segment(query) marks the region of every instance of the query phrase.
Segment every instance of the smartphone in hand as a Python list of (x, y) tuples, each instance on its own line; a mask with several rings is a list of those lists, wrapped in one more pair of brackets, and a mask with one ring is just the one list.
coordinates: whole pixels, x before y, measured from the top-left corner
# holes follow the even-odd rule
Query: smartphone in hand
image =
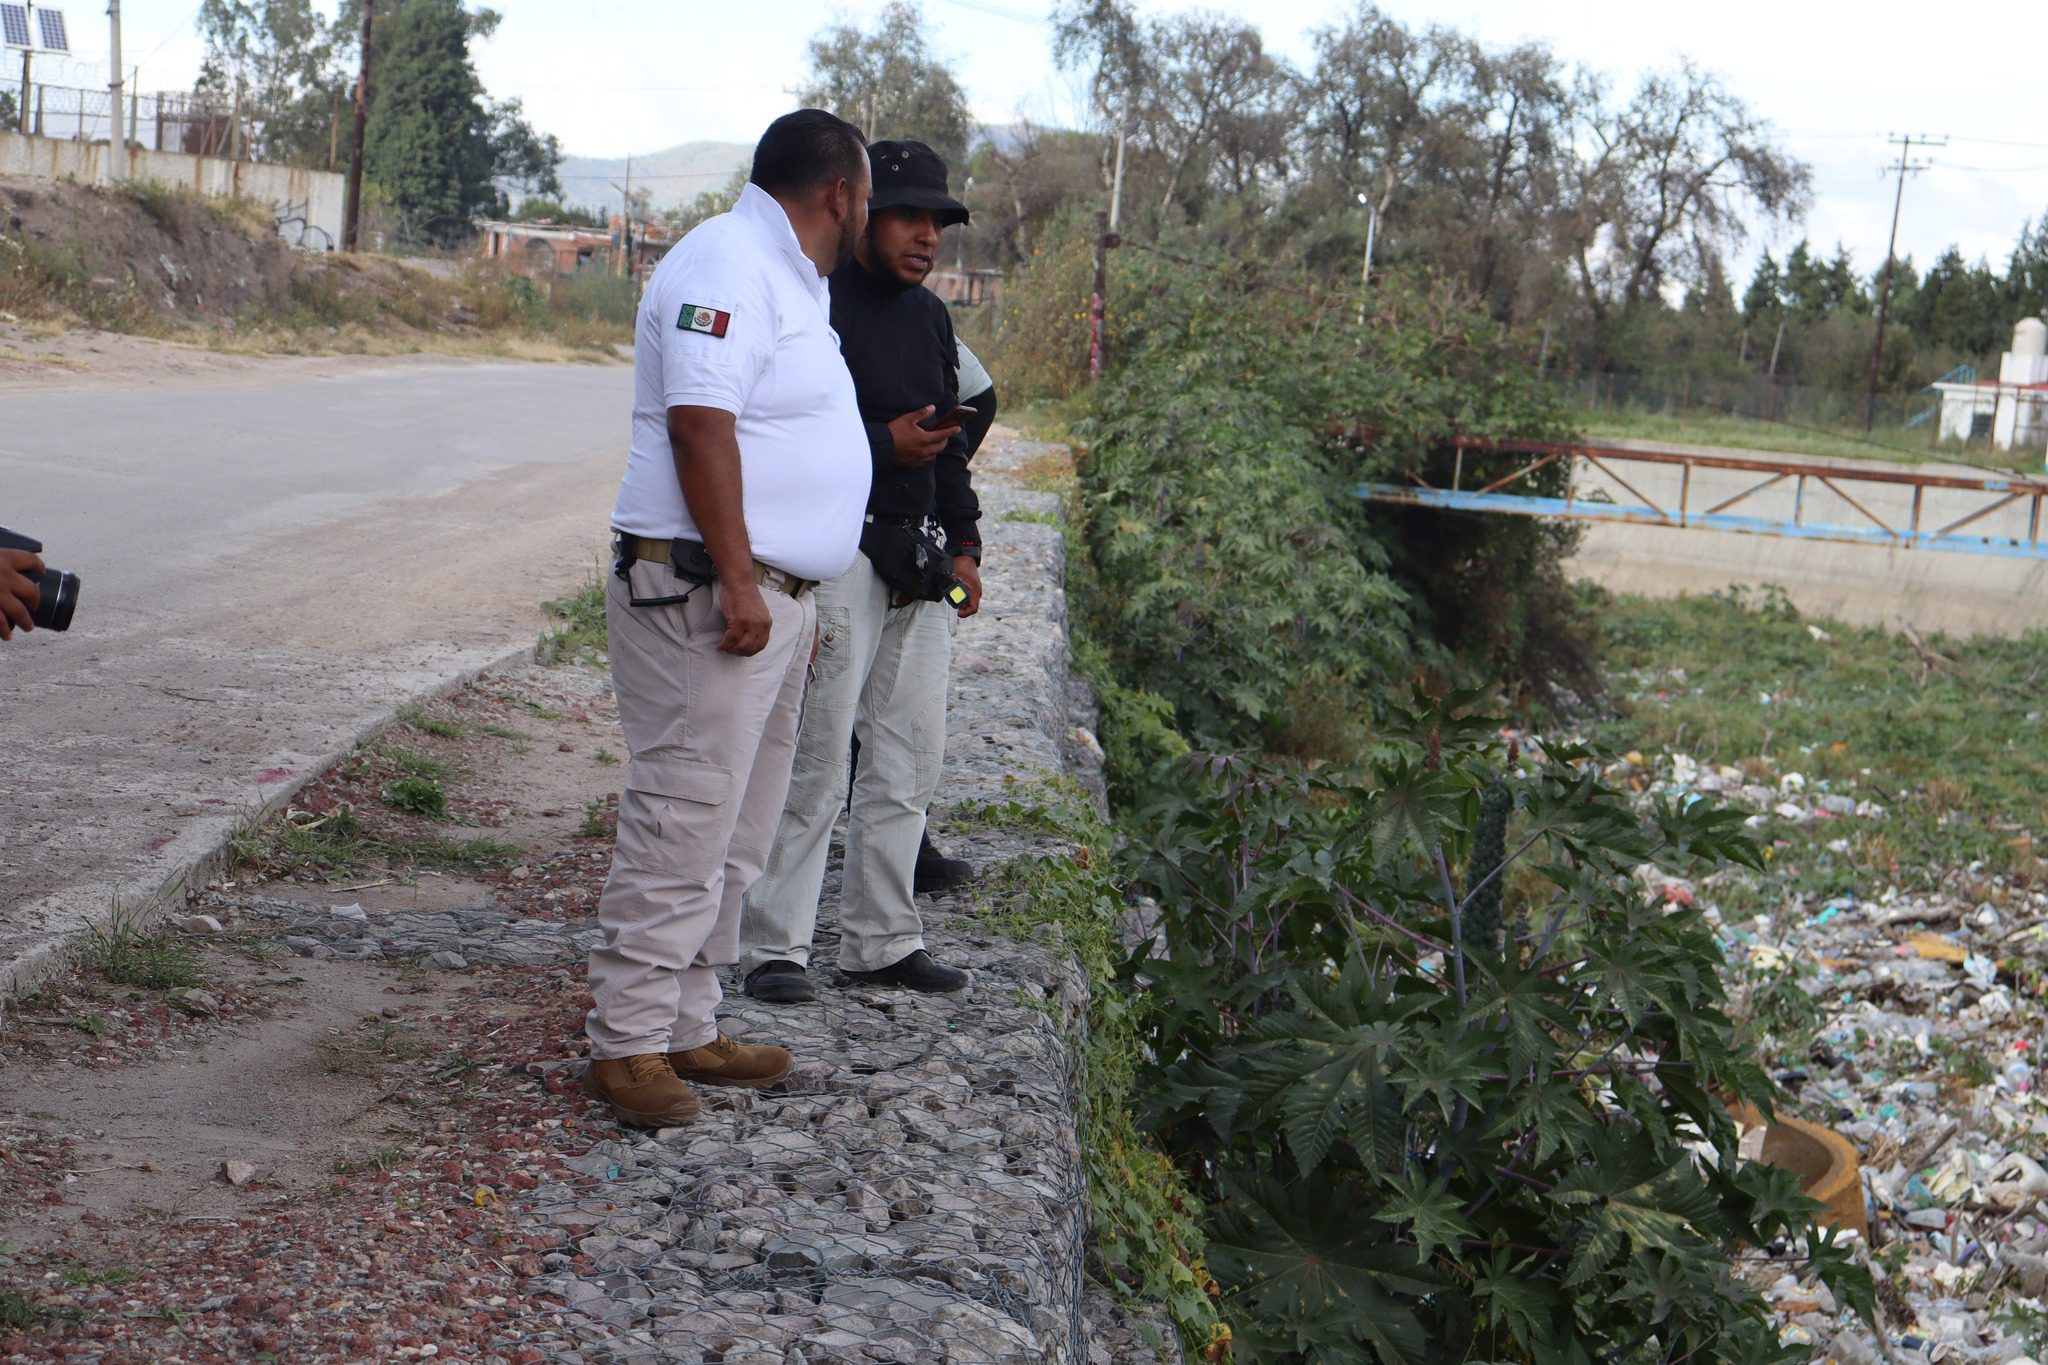
[(920, 424), (924, 429), (933, 431), (960, 428), (977, 415), (973, 407), (961, 405), (944, 414), (936, 414)]

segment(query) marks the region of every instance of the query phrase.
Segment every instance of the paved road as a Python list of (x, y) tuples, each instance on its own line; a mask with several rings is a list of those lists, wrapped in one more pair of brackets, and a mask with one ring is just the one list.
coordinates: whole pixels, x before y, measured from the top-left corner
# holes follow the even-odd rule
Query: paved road
[(485, 363), (412, 357), (381, 360), (282, 360), (237, 364), (218, 377), (71, 377), (0, 384), (0, 522), (45, 540), (49, 562), (82, 576), (80, 611), (69, 633), (18, 635), (0, 654), (0, 987), (58, 937), (104, 918), (117, 897), (139, 901), (220, 841), (225, 830), (408, 697), (532, 641), (542, 623), (537, 603), (575, 588), (595, 569), (623, 455), (632, 371), (624, 365)]
[[(1588, 525), (1569, 572), (1620, 591), (1660, 596), (1712, 591), (1734, 585), (1779, 584), (1802, 612), (1893, 629), (1903, 620), (1923, 632), (2012, 635), (2048, 626), (2048, 561), (1805, 540), (1730, 532), (1600, 523)], [(1760, 482), (1758, 476), (1732, 470), (1696, 470), (1688, 504), (1702, 511)], [(1635, 464), (1616, 467), (1641, 493), (1672, 509), (1678, 505), (1679, 470)], [(1910, 494), (1904, 489), (1843, 485), (1865, 507), (1894, 527), (1910, 523)], [(1938, 529), (1990, 502), (1984, 495), (1930, 491), (1923, 509), (1923, 529)], [(1857, 511), (1809, 480), (1805, 519), (1851, 526), (1869, 525)], [(2029, 536), (2027, 503), (2022, 502), (1971, 524), (1969, 532), (2025, 539)], [(1729, 509), (1731, 513), (1791, 518), (1792, 487), (1789, 482)], [(1616, 502), (1636, 503), (1637, 497), (1587, 468), (1578, 482), (1582, 494), (1603, 488)], [(1968, 477), (1997, 477), (1993, 472), (1961, 466), (1929, 465), (1919, 470)], [(1709, 449), (1615, 440), (1613, 445), (1701, 451)], [(1769, 459), (1769, 452), (1715, 451)]]

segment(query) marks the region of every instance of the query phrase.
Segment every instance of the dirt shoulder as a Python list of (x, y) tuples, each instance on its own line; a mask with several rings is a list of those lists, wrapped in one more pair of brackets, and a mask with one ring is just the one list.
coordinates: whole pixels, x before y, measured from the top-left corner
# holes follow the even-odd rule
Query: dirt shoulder
[[(0, 1126), (0, 1359), (142, 1362), (418, 1358), (529, 1360), (506, 1323), (549, 1312), (522, 1289), (564, 1247), (566, 1228), (540, 1236), (504, 1215), (497, 1199), (560, 1173), (560, 1156), (587, 1150), (614, 1130), (535, 1066), (570, 1055), (582, 1012), (582, 935), (605, 872), (621, 742), (602, 672), (521, 665), (491, 673), (442, 701), (411, 709), (299, 796), (281, 821), (239, 839), (237, 868), (159, 934), (116, 929), (91, 941), (78, 970), (47, 984), (0, 1020), (0, 1076), (13, 1116)], [(451, 944), (402, 961), (307, 946), (294, 928), (326, 918), (392, 932), (449, 933)], [(532, 962), (489, 961), (489, 949), (460, 950), (478, 915), (540, 927), (520, 940)]]

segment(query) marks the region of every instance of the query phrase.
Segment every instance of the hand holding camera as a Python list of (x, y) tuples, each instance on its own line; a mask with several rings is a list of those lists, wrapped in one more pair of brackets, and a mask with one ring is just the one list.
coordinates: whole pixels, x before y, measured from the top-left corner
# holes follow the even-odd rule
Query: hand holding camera
[(40, 557), (41, 542), (0, 527), (0, 640), (11, 640), (14, 627), (25, 631), (38, 628), (62, 631), (69, 628), (76, 605), (80, 580), (72, 573), (47, 568)]

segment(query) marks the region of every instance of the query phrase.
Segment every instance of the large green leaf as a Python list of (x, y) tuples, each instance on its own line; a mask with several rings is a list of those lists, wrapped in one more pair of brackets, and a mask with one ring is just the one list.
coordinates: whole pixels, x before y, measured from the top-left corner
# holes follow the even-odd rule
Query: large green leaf
[(1380, 1365), (1426, 1365), (1431, 1347), (1428, 1331), (1404, 1298), (1436, 1292), (1444, 1286), (1410, 1247), (1390, 1241), (1376, 1231), (1365, 1210), (1354, 1205), (1345, 1190), (1316, 1177), (1287, 1185), (1262, 1177), (1227, 1178), (1208, 1245), (1209, 1263), (1232, 1293), (1261, 1313), (1301, 1324), (1321, 1324), (1298, 1345), (1342, 1339), (1369, 1348)]

